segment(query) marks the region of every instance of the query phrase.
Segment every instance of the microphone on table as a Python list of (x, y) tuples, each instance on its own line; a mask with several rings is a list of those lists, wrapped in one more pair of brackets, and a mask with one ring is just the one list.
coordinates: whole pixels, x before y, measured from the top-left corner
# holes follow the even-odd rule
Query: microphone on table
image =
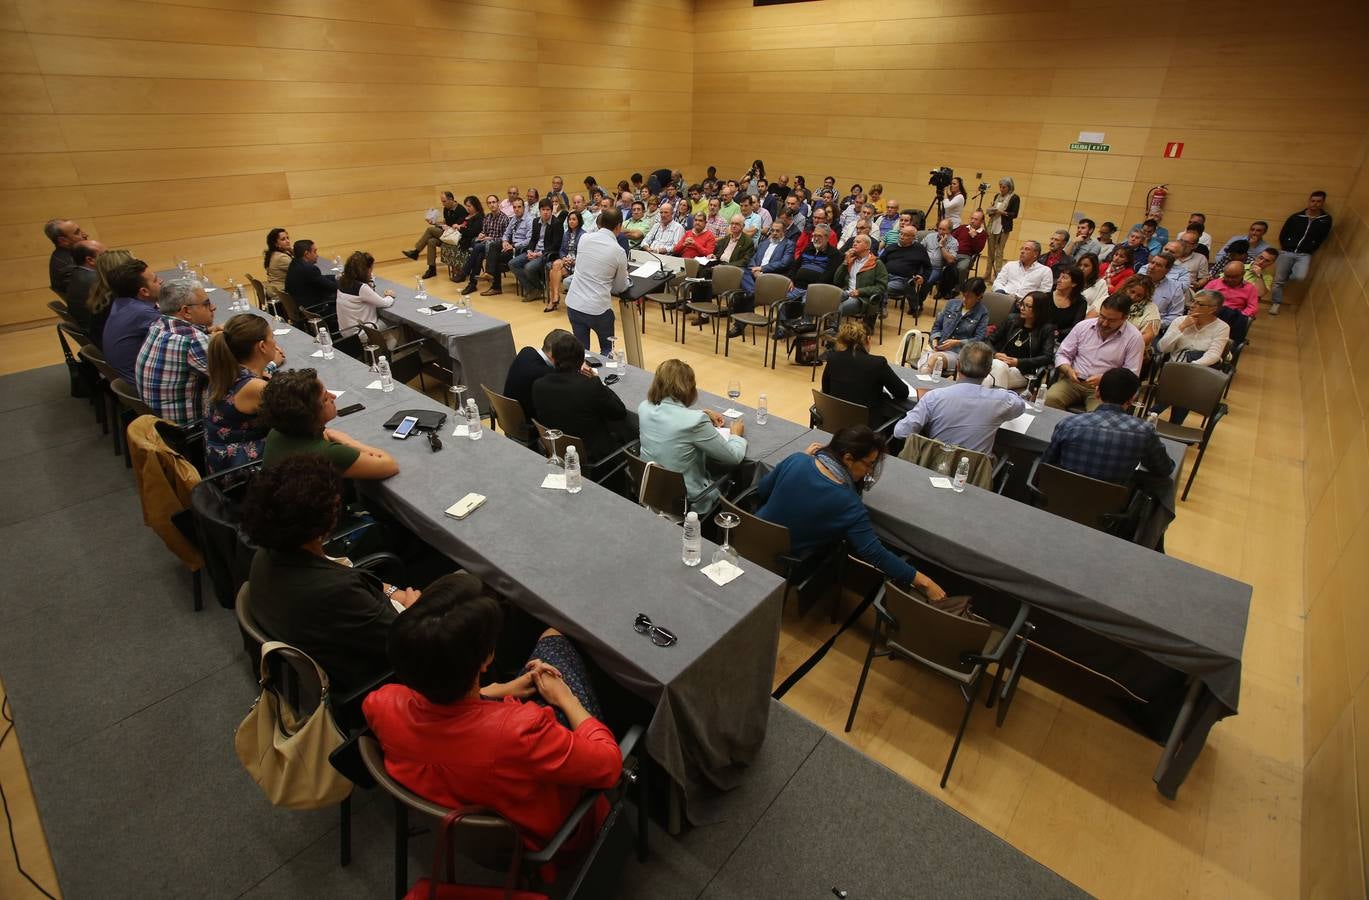
[(659, 269), (657, 273), (648, 277), (652, 277), (658, 280), (667, 280), (674, 275), (666, 266), (662, 258), (649, 249), (644, 247), (638, 247), (658, 262)]

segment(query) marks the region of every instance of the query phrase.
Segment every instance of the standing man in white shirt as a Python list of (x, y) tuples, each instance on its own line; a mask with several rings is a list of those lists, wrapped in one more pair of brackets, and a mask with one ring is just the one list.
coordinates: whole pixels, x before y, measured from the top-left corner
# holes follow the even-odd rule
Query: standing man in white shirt
[(1008, 294), (1019, 300), (1029, 293), (1038, 291), (1050, 293), (1053, 289), (1054, 279), (1051, 269), (1038, 261), (1041, 251), (1040, 243), (1030, 239), (1021, 245), (1018, 261), (1006, 263), (1000, 270), (993, 284), (993, 291)]
[(612, 307), (612, 295), (621, 293), (629, 287), (627, 257), (616, 238), (622, 227), (621, 213), (614, 207), (599, 213), (598, 230), (581, 237), (577, 252), (575, 274), (565, 301), (573, 335), (589, 351), (591, 330), (598, 336), (602, 355), (611, 352), (610, 340), (613, 336), (615, 319)]

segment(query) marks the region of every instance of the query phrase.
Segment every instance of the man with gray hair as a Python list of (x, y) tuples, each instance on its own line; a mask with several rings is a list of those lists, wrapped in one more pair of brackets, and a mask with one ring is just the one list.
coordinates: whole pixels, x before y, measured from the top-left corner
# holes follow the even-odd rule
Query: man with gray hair
[(203, 419), (208, 374), (209, 330), (219, 331), (221, 327), (213, 325), (214, 307), (199, 281), (191, 279), (182, 279), (163, 284), (156, 302), (161, 316), (150, 326), (137, 358), (135, 373), (138, 392), (156, 416), (183, 428), (195, 426)]
[(893, 436), (900, 438), (920, 434), (943, 443), (986, 454), (991, 451), (1000, 425), (1021, 416), (1026, 410), (1025, 400), (1016, 393), (1003, 388), (986, 387), (982, 383), (991, 371), (994, 352), (990, 345), (981, 341), (971, 341), (960, 349), (956, 384), (947, 387), (929, 391), (895, 427)]
[(74, 220), (54, 218), (44, 224), (44, 233), (54, 246), (49, 263), (50, 289), (62, 299), (73, 269), (77, 266), (70, 252), (79, 242), (87, 240), (88, 236)]
[(1049, 292), (1053, 291), (1054, 277), (1050, 269), (1038, 261), (1041, 251), (1040, 243), (1029, 239), (1021, 245), (1018, 261), (1006, 263), (999, 271), (992, 288), (995, 292), (1008, 294), (1019, 300), (1032, 292)]

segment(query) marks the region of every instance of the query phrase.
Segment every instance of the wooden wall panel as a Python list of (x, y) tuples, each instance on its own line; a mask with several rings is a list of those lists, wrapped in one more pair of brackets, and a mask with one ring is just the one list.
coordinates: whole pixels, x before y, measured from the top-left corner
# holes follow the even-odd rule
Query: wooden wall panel
[(509, 183), (546, 190), (554, 173), (574, 189), (588, 173), (609, 184), (635, 170), (687, 165), (693, 146), (693, 0), (478, 0), (391, 0), (77, 0), (0, 0), (0, 112), (8, 116), (0, 147), (0, 253), (19, 280), (0, 310), (0, 327), (47, 318), (46, 251), (40, 225), (50, 216), (76, 216), (89, 233), (111, 246), (125, 246), (158, 267), (185, 256), (208, 263), (216, 278), (258, 269), (265, 231), (278, 224), (319, 242), (327, 256), (364, 247), (384, 261), (410, 245), (440, 190), (502, 196)]

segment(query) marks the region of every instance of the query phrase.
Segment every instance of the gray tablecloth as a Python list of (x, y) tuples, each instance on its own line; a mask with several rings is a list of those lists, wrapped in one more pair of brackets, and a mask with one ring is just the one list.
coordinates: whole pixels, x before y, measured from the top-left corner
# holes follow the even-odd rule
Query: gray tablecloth
[[(336, 424), (362, 441), (381, 443), (398, 458), (402, 471), (392, 479), (364, 485), (368, 495), (418, 535), (532, 614), (565, 632), (613, 678), (656, 706), (647, 734), (648, 751), (690, 795), (704, 783), (727, 789), (734, 786), (764, 740), (769, 693), (775, 665), (784, 585), (781, 578), (751, 565), (739, 579), (722, 588), (681, 562), (681, 529), (589, 481), (579, 495), (539, 488), (547, 468), (544, 459), (487, 428), (479, 441), (451, 436), (452, 420), (443, 431), (444, 450), (434, 454), (424, 440), (388, 441), (382, 423), (398, 408), (440, 409), (441, 404), (400, 386), (393, 406), (369, 409)], [(677, 634), (679, 644), (660, 649), (631, 627), (638, 611)], [(472, 490), (487, 495), (487, 503), (464, 521), (451, 520), (442, 511)], [(705, 544), (705, 562), (714, 546)]]
[[(877, 530), (894, 544), (966, 578), (1024, 600), (1201, 680), (1229, 713), (1236, 713), (1240, 692), (1241, 660), (1251, 592), (1250, 586), (1181, 561), (971, 486), (962, 493), (932, 487), (928, 478), (937, 474), (900, 459), (888, 458), (877, 486), (864, 497)], [(799, 449), (810, 440), (826, 443), (829, 435), (815, 430), (792, 446)], [(793, 451), (791, 447), (763, 461), (770, 468)]]
[(377, 289), (383, 292), (387, 288), (394, 291), (396, 299), (394, 306), (378, 311), (385, 321), (402, 323), (418, 333), (436, 342), (439, 348), (451, 358), (456, 377), (469, 388), (466, 397), (474, 397), (482, 413), (488, 414), (488, 401), (480, 385), (486, 385), (497, 391), (502, 389), (508, 372), (516, 353), (511, 327), (504, 321), (473, 309), (471, 315), (460, 314), (454, 309), (430, 315), (418, 312), (419, 308), (441, 303), (451, 303), (432, 296), (423, 301), (415, 300), (416, 285), (376, 278)]

